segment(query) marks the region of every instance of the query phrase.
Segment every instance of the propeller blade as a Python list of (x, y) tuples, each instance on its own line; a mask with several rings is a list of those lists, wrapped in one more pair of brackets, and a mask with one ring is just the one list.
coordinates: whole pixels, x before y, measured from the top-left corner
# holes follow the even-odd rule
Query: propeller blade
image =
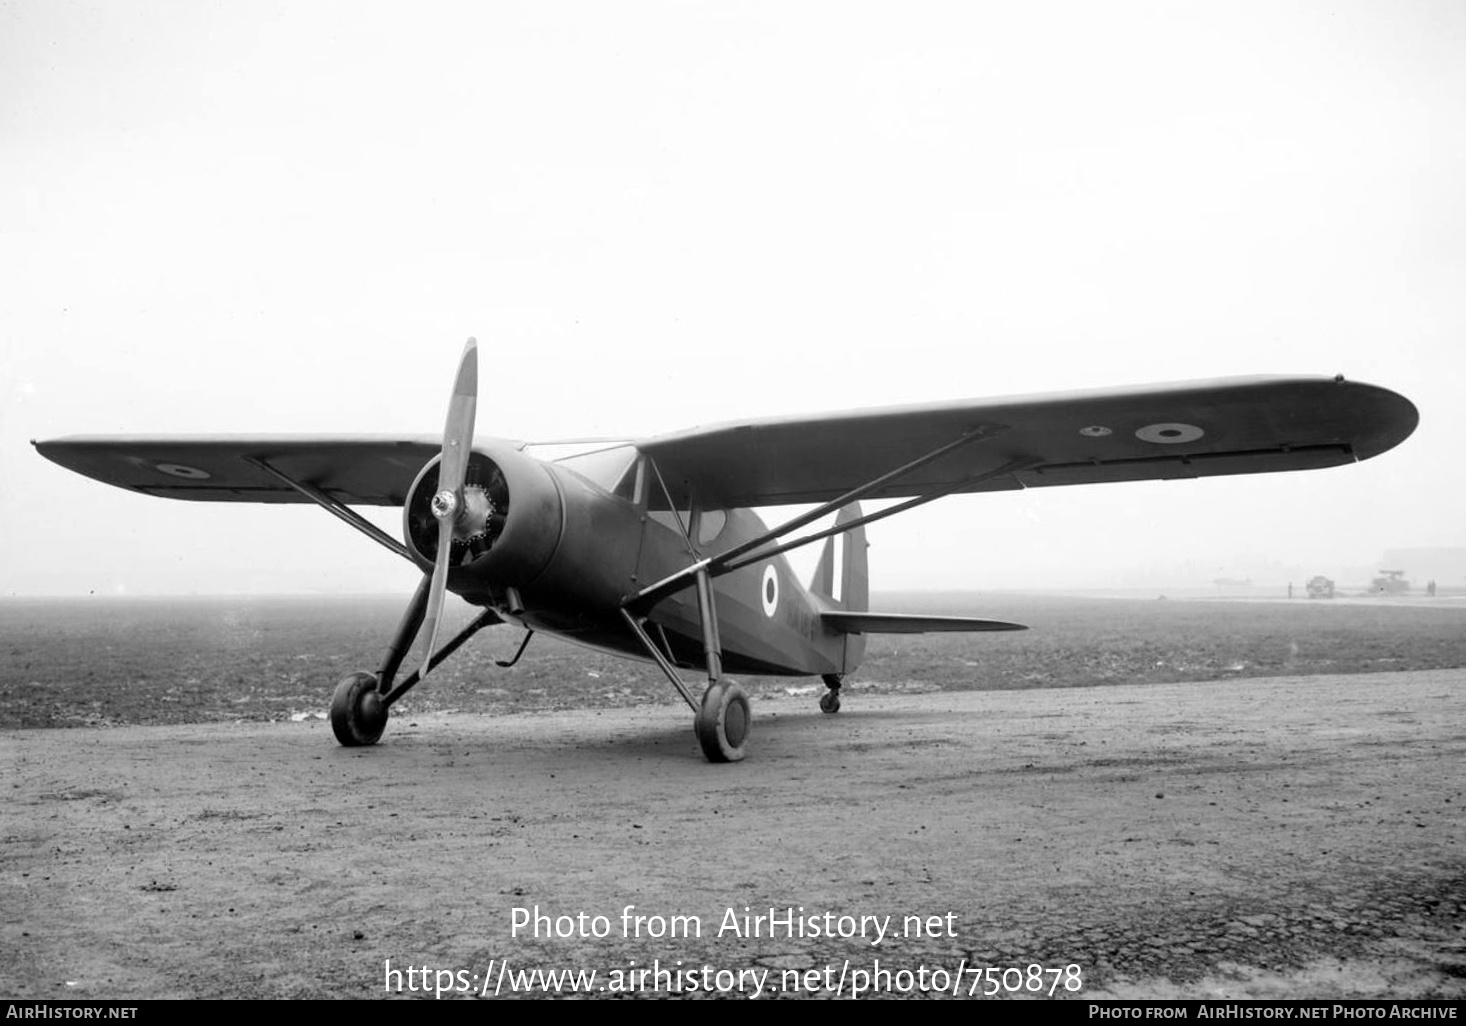
[(431, 504), (432, 512), (439, 522), (438, 545), (423, 628), (426, 643), (418, 680), (427, 676), (436, 641), (445, 594), (455, 523), (464, 511), (464, 484), (473, 442), (477, 399), (478, 366), (476, 341), (470, 337), (463, 351), (446, 418), (437, 492)]
[(448, 552), (451, 548), (453, 529), (452, 518), (440, 520), (439, 539), (439, 555), (435, 561), (423, 629), (426, 640), (419, 675), (419, 682), (427, 676), (440, 624), (440, 616), (445, 599), (448, 564)]
[(470, 338), (465, 347), (457, 374), (445, 424), (443, 450), (440, 466), (439, 491), (450, 488), (461, 501), (465, 475), (468, 466), (474, 434), (478, 379), (478, 366), (476, 340)]

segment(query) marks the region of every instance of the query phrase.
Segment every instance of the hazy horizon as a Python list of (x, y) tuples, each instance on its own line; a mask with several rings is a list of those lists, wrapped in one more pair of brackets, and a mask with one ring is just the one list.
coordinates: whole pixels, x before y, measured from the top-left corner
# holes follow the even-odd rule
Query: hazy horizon
[[(36, 455), (28, 440), (87, 433), (439, 433), (462, 340), (481, 342), (481, 437), (634, 437), (756, 416), (1266, 373), (1344, 376), (1393, 388), (1417, 404), (1421, 427), (1401, 447), (1361, 464), (1318, 472), (956, 496), (869, 528), (875, 590), (1153, 586), (1280, 573), (1345, 577), (1392, 549), (1466, 546), (1466, 487), (1455, 469), (1466, 430), (1466, 102), (1466, 7), (1441, 0), (1403, 6), (969, 5), (750, 4), (362, 5), (157, 4), (96, 6), (65, 0), (0, 9), (0, 273), (0, 594), (412, 592), (419, 572), (315, 509), (184, 503), (126, 493), (70, 474)], [(396, 511), (368, 510), (373, 521), (400, 537)]]

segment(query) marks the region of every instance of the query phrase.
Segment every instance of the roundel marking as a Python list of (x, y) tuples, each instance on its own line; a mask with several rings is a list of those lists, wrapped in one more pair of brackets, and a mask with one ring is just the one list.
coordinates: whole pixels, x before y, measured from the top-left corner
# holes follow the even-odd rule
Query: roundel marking
[(198, 468), (180, 464), (159, 462), (153, 464), (154, 469), (165, 474), (189, 480), (206, 480), (212, 477), (209, 473)]
[(1198, 426), (1182, 423), (1157, 423), (1140, 428), (1134, 433), (1138, 439), (1155, 444), (1176, 444), (1196, 441), (1205, 435), (1204, 430)]
[(772, 617), (777, 610), (779, 595), (778, 578), (775, 567), (771, 564), (766, 567), (763, 575), (761, 586), (761, 596), (764, 611), (767, 617)]
[(1087, 437), (1104, 437), (1112, 434), (1112, 429), (1104, 426), (1096, 425), (1081, 428), (1078, 433)]

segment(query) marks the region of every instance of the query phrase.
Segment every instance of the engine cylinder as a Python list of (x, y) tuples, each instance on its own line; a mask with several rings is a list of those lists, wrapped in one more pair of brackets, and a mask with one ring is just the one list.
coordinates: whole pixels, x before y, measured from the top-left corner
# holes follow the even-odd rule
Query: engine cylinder
[[(465, 477), (463, 501), (455, 517), (450, 564), (450, 586), (465, 597), (480, 590), (475, 584), (494, 592), (507, 587), (522, 588), (534, 582), (559, 547), (564, 522), (563, 505), (558, 485), (540, 462), (525, 456), (506, 443), (474, 447)], [(430, 507), (438, 488), (440, 456), (433, 458), (420, 472), (410, 488), (404, 507), (404, 537), (409, 552), (425, 572), (432, 570), (438, 550), (439, 524)]]

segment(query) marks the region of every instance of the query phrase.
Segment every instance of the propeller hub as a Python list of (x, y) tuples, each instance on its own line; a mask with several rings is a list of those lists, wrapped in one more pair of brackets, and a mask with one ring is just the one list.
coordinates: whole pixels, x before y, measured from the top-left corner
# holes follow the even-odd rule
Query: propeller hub
[(441, 521), (453, 515), (457, 509), (458, 505), (457, 497), (453, 491), (444, 489), (438, 492), (433, 497), (430, 504), (431, 512), (435, 518)]

